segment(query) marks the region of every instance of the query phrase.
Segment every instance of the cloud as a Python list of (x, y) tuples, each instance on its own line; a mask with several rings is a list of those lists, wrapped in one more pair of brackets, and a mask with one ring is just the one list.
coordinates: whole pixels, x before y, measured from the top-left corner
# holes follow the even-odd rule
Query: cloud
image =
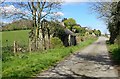
[(42, 14), (43, 16), (47, 14), (46, 12), (42, 12)]
[[(65, 15), (61, 12), (53, 12), (55, 13), (51, 13), (51, 15), (58, 16), (63, 16)], [(47, 12), (42, 12), (42, 14), (43, 16), (47, 14)]]
[[(17, 8), (13, 5), (9, 5), (7, 6), (0, 6), (0, 14), (12, 15), (13, 14), (26, 14), (24, 15), (29, 14), (30, 14), (30, 11), (26, 11), (28, 10), (24, 11), (22, 9), (18, 8)], [(61, 12), (55, 12), (50, 15), (59, 16), (63, 16), (65, 15)], [(47, 12), (42, 12), (42, 14), (43, 16), (47, 14)]]
[(55, 16), (64, 16), (64, 13), (60, 12), (56, 12), (52, 14)]
[(2, 13), (11, 14), (20, 13), (22, 11), (20, 9), (16, 8), (12, 5), (8, 5), (10, 6), (4, 6), (0, 7), (0, 9)]
[(13, 5), (10, 5), (6, 6), (0, 6), (0, 14), (9, 14), (7, 15), (12, 14), (29, 14), (31, 12), (29, 11), (25, 10), (27, 11), (23, 11), (19, 8), (17, 8)]
[[(55, 13), (51, 13), (51, 15), (56, 16), (63, 16), (65, 15), (61, 12), (53, 12)], [(43, 16), (47, 14), (47, 12), (42, 12), (42, 14)]]

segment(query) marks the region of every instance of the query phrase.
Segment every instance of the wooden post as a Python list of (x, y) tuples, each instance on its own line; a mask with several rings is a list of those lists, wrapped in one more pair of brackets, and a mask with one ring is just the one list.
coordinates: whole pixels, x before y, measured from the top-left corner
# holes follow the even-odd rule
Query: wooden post
[(29, 37), (29, 52), (33, 51), (32, 50), (31, 43), (31, 39)]
[(47, 28), (48, 34), (48, 49), (50, 49), (50, 30), (51, 29)]
[(14, 41), (14, 55), (16, 55), (17, 49), (16, 45), (16, 41)]

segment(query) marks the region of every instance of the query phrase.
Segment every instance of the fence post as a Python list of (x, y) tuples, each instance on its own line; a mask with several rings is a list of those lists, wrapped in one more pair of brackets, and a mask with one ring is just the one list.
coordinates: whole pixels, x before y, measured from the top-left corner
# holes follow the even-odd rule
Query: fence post
[(16, 41), (14, 41), (14, 55), (16, 55), (17, 49), (16, 45)]
[(29, 52), (33, 51), (32, 50), (31, 43), (31, 39), (29, 37)]

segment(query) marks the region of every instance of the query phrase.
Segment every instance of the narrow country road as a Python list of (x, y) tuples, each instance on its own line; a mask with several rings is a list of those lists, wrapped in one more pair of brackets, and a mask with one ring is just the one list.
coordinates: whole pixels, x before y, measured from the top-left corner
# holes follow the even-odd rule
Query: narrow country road
[(95, 42), (82, 50), (72, 55), (63, 61), (62, 61), (55, 66), (48, 70), (44, 72), (39, 74), (38, 77), (58, 77), (56, 78), (62, 77), (66, 77), (68, 79), (76, 79), (74, 78), (81, 79), (119, 79), (118, 76), (117, 72), (114, 68), (111, 63), (111, 61), (108, 54), (107, 48), (105, 42), (108, 39), (104, 37), (99, 37), (99, 39)]

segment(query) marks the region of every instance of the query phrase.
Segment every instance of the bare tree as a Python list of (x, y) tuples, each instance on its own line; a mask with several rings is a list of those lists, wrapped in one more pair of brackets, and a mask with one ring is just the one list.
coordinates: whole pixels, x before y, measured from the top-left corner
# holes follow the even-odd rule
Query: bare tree
[(48, 18), (46, 19), (53, 17), (54, 16), (53, 12), (54, 13), (58, 10), (56, 9), (60, 9), (61, 3), (62, 2), (48, 2), (45, 0), (42, 2), (28, 2), (28, 4), (32, 13), (33, 17), (34, 25), (36, 31), (35, 34), (36, 34), (35, 37), (36, 41), (35, 39), (36, 43), (36, 49), (38, 46), (38, 41), (40, 32), (41, 30), (42, 38), (43, 41), (42, 41), (44, 48), (45, 49), (46, 49), (45, 42), (45, 30), (44, 23), (42, 23), (42, 21), (44, 18)]
[(0, 4), (4, 3), (5, 0), (1, 0), (0, 3)]
[(116, 2), (99, 2), (94, 4), (93, 3), (92, 10), (98, 13), (99, 14), (99, 18), (102, 18), (104, 20), (108, 27), (109, 33), (110, 31), (110, 36), (111, 36), (109, 40), (110, 40), (110, 43), (114, 43), (114, 41), (118, 35), (119, 31), (119, 26), (118, 28), (119, 24), (119, 16), (120, 18), (119, 11), (120, 1)]
[[(18, 20), (22, 18), (23, 19), (32, 19), (33, 21), (33, 27), (31, 31), (30, 36), (32, 38), (31, 40), (34, 44), (35, 42), (35, 49), (38, 49), (39, 47), (38, 43), (40, 38), (40, 31), (42, 36), (42, 42), (45, 38), (44, 27), (41, 22), (42, 22), (42, 20), (47, 18), (48, 19), (54, 18), (56, 12), (58, 12), (61, 8), (61, 2), (62, 1), (58, 0), (55, 2), (54, 2), (51, 0), (51, 2), (47, 2), (46, 0), (42, 0), (41, 2), (34, 2), (34, 0), (30, 1), (32, 2), (13, 2), (9, 3), (7, 2), (1, 5), (4, 6), (5, 6), (3, 9), (2, 7), (2, 12), (1, 12), (3, 19), (6, 18), (12, 19), (14, 20)], [(8, 4), (9, 5), (11, 4), (10, 8), (11, 7), (12, 7), (14, 11), (8, 12), (6, 9), (6, 5)], [(31, 45), (33, 45), (32, 42)], [(44, 45), (44, 42), (43, 43)]]
[(90, 8), (92, 9), (89, 9), (93, 12), (98, 13), (98, 18), (104, 20), (106, 22), (108, 22), (111, 16), (111, 12), (112, 6), (111, 8), (112, 4), (111, 6), (112, 2), (95, 2), (94, 4), (93, 2)]

